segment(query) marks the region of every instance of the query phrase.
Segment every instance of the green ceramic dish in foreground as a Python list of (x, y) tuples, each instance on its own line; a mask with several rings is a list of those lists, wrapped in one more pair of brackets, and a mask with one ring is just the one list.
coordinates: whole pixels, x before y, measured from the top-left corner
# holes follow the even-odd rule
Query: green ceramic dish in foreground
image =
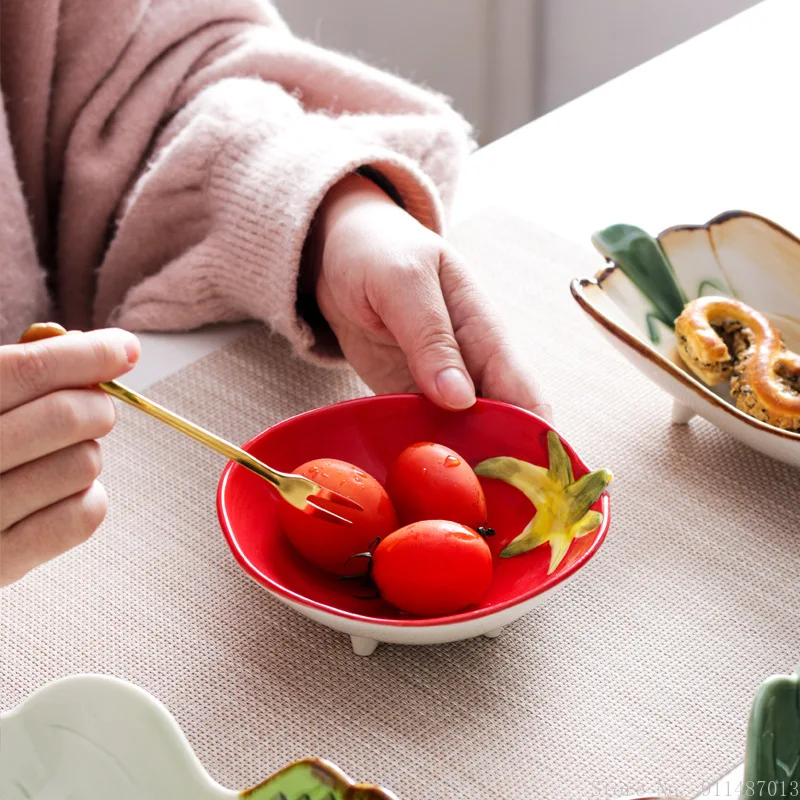
[(374, 786), (355, 784), (337, 768), (319, 759), (305, 759), (291, 764), (269, 778), (258, 786), (240, 793), (241, 799), (260, 800), (273, 800), (280, 798), (303, 800), (396, 800), (394, 796)]
[(778, 429), (747, 415), (734, 406), (726, 386), (712, 388), (703, 384), (684, 366), (676, 352), (673, 323), (687, 301), (706, 295), (731, 296), (764, 313), (781, 332), (787, 348), (800, 353), (800, 239), (765, 217), (742, 211), (728, 211), (703, 224), (672, 227), (655, 237), (632, 225), (616, 224), (594, 234), (592, 242), (609, 264), (592, 278), (574, 279), (571, 288), (576, 301), (607, 337), (637, 368), (674, 397), (673, 421), (686, 423), (697, 413), (741, 441), (770, 456), (800, 466), (800, 432)]

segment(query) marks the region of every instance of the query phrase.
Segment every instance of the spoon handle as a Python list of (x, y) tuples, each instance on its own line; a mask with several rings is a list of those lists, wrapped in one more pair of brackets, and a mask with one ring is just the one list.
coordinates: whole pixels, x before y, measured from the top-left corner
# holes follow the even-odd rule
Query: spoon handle
[[(281, 479), (288, 476), (269, 467), (238, 447), (152, 401), (133, 390), (115, 381), (100, 383), (99, 388), (129, 405), (167, 424), (204, 445), (257, 474), (280, 489)], [(28, 328), (19, 339), (20, 344), (66, 334), (67, 330), (57, 323), (35, 323)]]
[(231, 460), (236, 462), (264, 478), (272, 484), (278, 486), (282, 475), (255, 458), (242, 449), (171, 411), (131, 389), (115, 381), (100, 383), (99, 388), (129, 405), (163, 422)]

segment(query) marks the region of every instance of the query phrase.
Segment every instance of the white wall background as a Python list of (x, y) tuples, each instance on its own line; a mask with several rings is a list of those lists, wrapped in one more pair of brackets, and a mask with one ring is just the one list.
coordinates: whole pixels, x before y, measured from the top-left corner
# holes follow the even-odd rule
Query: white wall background
[(535, 22), (536, 0), (277, 0), (277, 6), (295, 33), (328, 47), (358, 55), (371, 63), (430, 86), (452, 98), (456, 107), (479, 129), (482, 141), (488, 141), (529, 121), (535, 115)]
[(433, 87), (453, 98), (454, 104), (478, 129), (483, 144), (558, 106), (742, 10), (755, 4), (759, 0), (277, 0), (278, 7), (296, 33), (330, 47), (358, 55), (368, 61)]
[(540, 49), (538, 55), (538, 113), (547, 112), (735, 14), (756, 4), (757, 0), (540, 0)]

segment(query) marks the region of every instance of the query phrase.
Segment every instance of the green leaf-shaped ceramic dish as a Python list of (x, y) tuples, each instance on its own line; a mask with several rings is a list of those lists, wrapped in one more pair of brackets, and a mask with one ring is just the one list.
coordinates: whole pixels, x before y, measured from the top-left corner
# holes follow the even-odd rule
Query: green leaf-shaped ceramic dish
[(800, 432), (777, 429), (746, 414), (734, 406), (726, 387), (706, 387), (682, 363), (676, 351), (673, 323), (687, 301), (705, 295), (733, 296), (765, 314), (782, 333), (787, 347), (800, 354), (800, 239), (768, 219), (745, 211), (728, 211), (703, 224), (672, 227), (655, 237), (632, 225), (614, 225), (594, 235), (593, 243), (609, 264), (592, 278), (574, 279), (571, 286), (573, 297), (602, 332), (637, 368), (674, 397), (673, 422), (687, 423), (696, 413), (758, 451), (795, 465), (800, 465)]
[(255, 787), (240, 791), (223, 788), (208, 776), (173, 717), (159, 701), (134, 685), (108, 676), (82, 675), (59, 680), (38, 690), (17, 708), (0, 716), (0, 797), (4, 800), (29, 800), (33, 798), (52, 800), (229, 800), (240, 797), (255, 800), (398, 800), (393, 794), (374, 786), (356, 784), (329, 762), (311, 758), (292, 763)]

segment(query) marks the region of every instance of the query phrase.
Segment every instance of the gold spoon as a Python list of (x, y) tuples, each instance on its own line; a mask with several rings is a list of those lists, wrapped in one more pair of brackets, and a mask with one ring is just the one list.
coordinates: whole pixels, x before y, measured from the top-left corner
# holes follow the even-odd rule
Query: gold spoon
[[(115, 381), (99, 383), (99, 388), (120, 400), (172, 427), (260, 476), (274, 487), (283, 499), (302, 512), (332, 523), (350, 525), (351, 521), (316, 504), (311, 498), (322, 500), (351, 509), (363, 510), (359, 504), (340, 494), (321, 486), (302, 476), (284, 473), (272, 468), (255, 458), (247, 452)], [(36, 323), (28, 328), (19, 339), (20, 344), (66, 334), (66, 330), (59, 323)]]

